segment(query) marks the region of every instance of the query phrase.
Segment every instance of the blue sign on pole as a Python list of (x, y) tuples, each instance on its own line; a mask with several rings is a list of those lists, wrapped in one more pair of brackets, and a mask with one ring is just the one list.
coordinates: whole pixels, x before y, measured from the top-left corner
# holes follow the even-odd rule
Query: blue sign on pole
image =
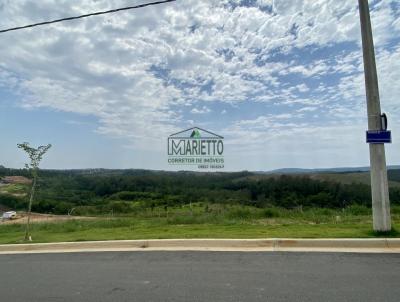
[(366, 142), (368, 143), (375, 144), (390, 143), (392, 142), (391, 137), (391, 131), (383, 130), (371, 130), (366, 132)]

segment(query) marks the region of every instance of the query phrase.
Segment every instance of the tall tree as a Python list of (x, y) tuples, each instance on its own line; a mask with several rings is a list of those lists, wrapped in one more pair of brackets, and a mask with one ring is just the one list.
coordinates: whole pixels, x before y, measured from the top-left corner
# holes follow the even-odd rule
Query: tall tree
[(30, 234), (30, 221), (32, 204), (34, 197), (37, 182), (39, 166), (40, 163), (44, 154), (51, 148), (51, 144), (44, 146), (40, 146), (37, 148), (29, 147), (29, 143), (25, 142), (21, 144), (17, 144), (18, 148), (22, 149), (27, 153), (31, 163), (25, 164), (25, 168), (29, 169), (32, 175), (33, 179), (30, 195), (28, 209), (28, 214), (26, 228), (25, 237), (25, 241), (29, 240), (30, 241), (32, 240)]

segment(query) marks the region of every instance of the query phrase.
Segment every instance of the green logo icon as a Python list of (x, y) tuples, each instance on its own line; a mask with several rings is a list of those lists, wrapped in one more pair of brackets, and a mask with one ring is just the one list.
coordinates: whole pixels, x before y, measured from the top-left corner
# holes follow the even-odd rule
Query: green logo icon
[(198, 129), (194, 129), (196, 130), (193, 130), (190, 136), (192, 138), (199, 138), (201, 137), (200, 133)]

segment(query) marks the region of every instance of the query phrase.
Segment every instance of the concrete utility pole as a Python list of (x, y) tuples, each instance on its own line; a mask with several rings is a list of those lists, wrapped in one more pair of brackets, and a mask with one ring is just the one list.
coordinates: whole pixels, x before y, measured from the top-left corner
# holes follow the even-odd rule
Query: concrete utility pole
[[(369, 8), (368, 0), (359, 0), (359, 8), (361, 25), (363, 52), (367, 105), (368, 119), (368, 131), (378, 131), (382, 130), (381, 112), (376, 64)], [(391, 231), (390, 207), (385, 150), (384, 143), (369, 144), (370, 152), (372, 203), (373, 219), (373, 227), (375, 231)]]

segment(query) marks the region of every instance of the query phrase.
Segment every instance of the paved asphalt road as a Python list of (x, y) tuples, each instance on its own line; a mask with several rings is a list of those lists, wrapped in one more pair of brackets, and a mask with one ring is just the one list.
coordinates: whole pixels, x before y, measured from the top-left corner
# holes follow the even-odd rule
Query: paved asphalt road
[(104, 252), (104, 253), (0, 255), (0, 301), (83, 301), (87, 302), (112, 301), (210, 301), (316, 301), (320, 302), (339, 301), (380, 301), (400, 301), (400, 255), (392, 254), (290, 253), (192, 252)]

